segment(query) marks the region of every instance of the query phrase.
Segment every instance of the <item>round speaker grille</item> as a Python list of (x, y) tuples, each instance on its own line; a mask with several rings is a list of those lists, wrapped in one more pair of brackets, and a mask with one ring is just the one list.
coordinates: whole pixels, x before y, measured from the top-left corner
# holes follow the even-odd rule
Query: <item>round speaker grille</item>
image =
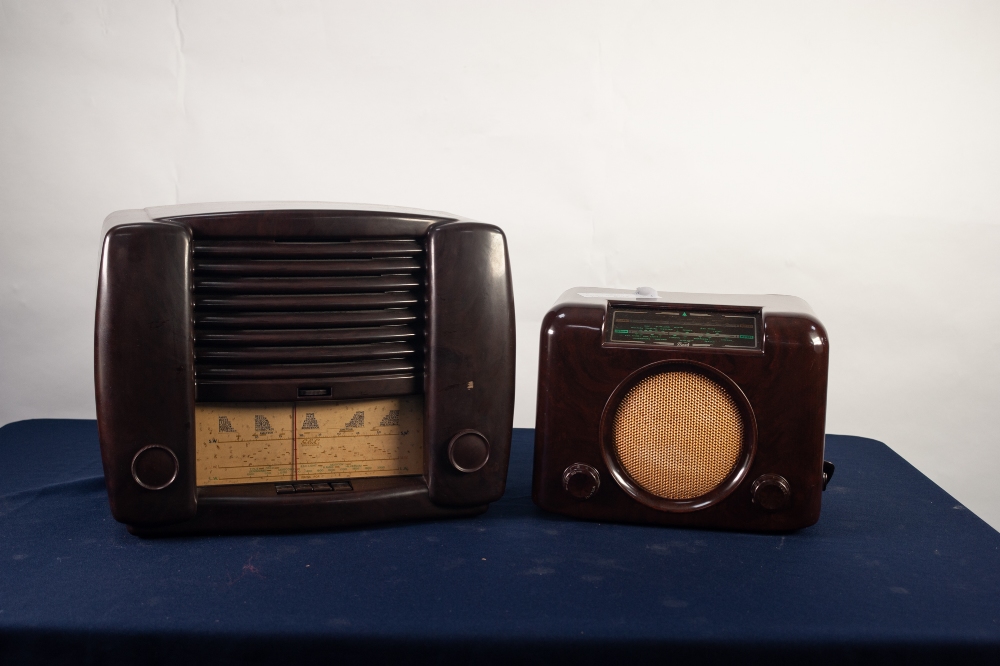
[(647, 377), (628, 390), (615, 412), (613, 426), (613, 446), (622, 467), (639, 487), (657, 497), (672, 500), (687, 500), (705, 495), (725, 481), (739, 461), (744, 437), (744, 423), (737, 405), (723, 387), (703, 375), (688, 371), (668, 371)]

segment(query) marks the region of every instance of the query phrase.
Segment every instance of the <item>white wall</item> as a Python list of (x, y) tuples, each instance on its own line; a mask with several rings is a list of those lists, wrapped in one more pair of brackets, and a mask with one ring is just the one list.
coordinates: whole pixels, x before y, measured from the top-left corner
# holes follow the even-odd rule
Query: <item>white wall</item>
[(261, 199), (369, 202), (447, 210), (500, 225), (507, 231), (514, 270), (519, 336), (516, 426), (532, 427), (540, 317), (568, 286), (651, 286), (666, 290), (790, 293), (807, 298), (827, 326), (833, 343), (828, 431), (880, 438), (986, 519), (1000, 527), (1000, 440), (996, 426), (1000, 389), (1000, 6), (994, 2), (755, 2), (376, 2), (2, 2), (0, 11), (0, 422), (36, 417), (93, 417), (92, 322), (100, 223), (114, 209), (204, 201)]

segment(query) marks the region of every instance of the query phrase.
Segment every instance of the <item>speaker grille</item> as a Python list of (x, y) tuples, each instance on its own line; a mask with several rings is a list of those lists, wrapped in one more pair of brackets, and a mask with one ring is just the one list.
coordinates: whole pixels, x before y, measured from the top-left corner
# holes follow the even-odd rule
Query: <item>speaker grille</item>
[(744, 424), (739, 410), (727, 391), (706, 376), (688, 371), (670, 371), (647, 377), (630, 389), (618, 407), (614, 417), (613, 445), (621, 465), (638, 486), (657, 497), (673, 500), (687, 500), (707, 494), (722, 483), (732, 472), (740, 457), (744, 435)]
[(422, 245), (414, 239), (370, 239), (335, 241), (201, 239), (194, 241), (193, 256), (194, 345), (198, 384), (226, 385), (232, 382), (263, 380), (319, 381), (332, 378), (393, 377), (416, 374), (421, 368), (424, 286)]

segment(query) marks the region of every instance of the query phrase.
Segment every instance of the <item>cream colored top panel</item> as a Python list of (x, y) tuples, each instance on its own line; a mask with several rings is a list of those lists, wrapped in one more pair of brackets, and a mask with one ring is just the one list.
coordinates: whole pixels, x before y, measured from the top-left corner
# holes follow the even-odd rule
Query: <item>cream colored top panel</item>
[(150, 222), (157, 219), (219, 213), (285, 210), (318, 210), (387, 213), (428, 217), (436, 217), (449, 220), (474, 221), (463, 217), (444, 212), (411, 208), (368, 204), (317, 202), (224, 202), (185, 204), (149, 207), (144, 209), (131, 209), (116, 211), (107, 216), (102, 226), (101, 241), (113, 227), (129, 223)]

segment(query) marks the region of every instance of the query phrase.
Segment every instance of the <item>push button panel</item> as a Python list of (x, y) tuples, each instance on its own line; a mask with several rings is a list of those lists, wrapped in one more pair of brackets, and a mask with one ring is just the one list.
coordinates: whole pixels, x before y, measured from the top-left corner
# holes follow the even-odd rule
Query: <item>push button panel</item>
[(334, 480), (326, 482), (305, 482), (289, 484), (276, 484), (275, 487), (276, 494), (310, 493), (315, 492), (348, 491), (352, 491), (353, 487), (349, 480)]

